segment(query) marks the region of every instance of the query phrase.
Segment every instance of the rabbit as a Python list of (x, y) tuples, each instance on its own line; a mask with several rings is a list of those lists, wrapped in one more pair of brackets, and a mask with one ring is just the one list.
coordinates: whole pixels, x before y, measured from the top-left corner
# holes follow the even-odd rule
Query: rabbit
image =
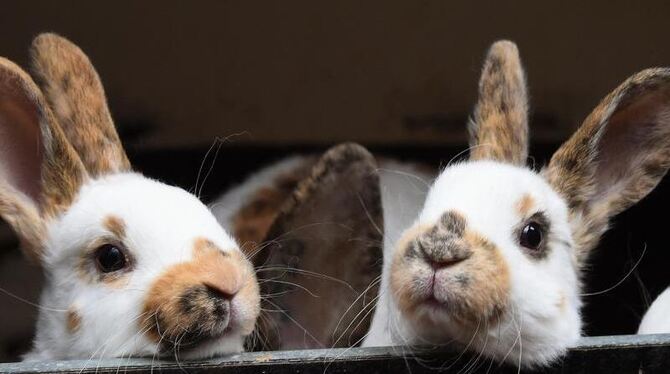
[(25, 355), (25, 360), (83, 359), (136, 356), (188, 358), (201, 358), (243, 351), (244, 340), (253, 331), (260, 307), (259, 286), (252, 266), (232, 237), (224, 231), (208, 208), (189, 192), (148, 178), (132, 169), (113, 124), (99, 76), (84, 53), (67, 39), (47, 32), (34, 38), (31, 48), (33, 78), (18, 66), (4, 58), (0, 59), (0, 216), (11, 225), (20, 240), (23, 252), (43, 269), (46, 278), (39, 304), (38, 320), (32, 350)]
[(668, 288), (658, 296), (651, 305), (643, 317), (638, 330), (638, 334), (670, 334), (670, 288)]
[[(360, 344), (369, 326), (379, 285), (383, 255), (383, 242), (391, 238), (385, 232), (398, 232), (403, 225), (410, 225), (421, 206), (427, 190), (425, 183), (433, 177), (434, 171), (428, 166), (374, 156), (362, 146), (354, 143), (344, 143), (332, 147), (321, 155), (310, 154), (286, 157), (255, 172), (240, 184), (224, 193), (211, 204), (212, 211), (223, 227), (234, 235), (248, 256), (253, 258), (264, 299), (263, 309), (268, 311), (258, 322), (259, 339), (252, 347), (265, 350), (346, 347)], [(387, 204), (394, 204), (395, 218), (387, 217)]]
[[(485, 59), (479, 85), (479, 97), (469, 124), (470, 142), (469, 160), (449, 164), (435, 180), (412, 223), (404, 228), (398, 241), (385, 242), (383, 272), (375, 314), (363, 346), (455, 344), (479, 352), (487, 357), (525, 367), (545, 366), (559, 357), (580, 338), (582, 322), (580, 314), (581, 275), (591, 252), (608, 226), (609, 219), (642, 199), (659, 183), (670, 165), (670, 68), (652, 68), (634, 74), (602, 100), (576, 131), (553, 155), (548, 165), (538, 172), (526, 166), (528, 151), (528, 102), (525, 75), (516, 45), (509, 41), (498, 41), (491, 46)], [(384, 218), (395, 215), (384, 206)]]

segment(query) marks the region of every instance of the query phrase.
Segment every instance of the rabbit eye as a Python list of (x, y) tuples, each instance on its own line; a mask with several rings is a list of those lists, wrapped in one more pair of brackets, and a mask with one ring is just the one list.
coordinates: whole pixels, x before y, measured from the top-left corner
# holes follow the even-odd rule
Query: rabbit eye
[(521, 231), (519, 241), (522, 246), (533, 250), (537, 250), (542, 242), (543, 236), (542, 228), (540, 224), (536, 222), (530, 222), (525, 225)]
[(127, 264), (127, 259), (122, 249), (118, 246), (110, 244), (105, 244), (98, 248), (95, 253), (95, 259), (96, 265), (100, 272), (105, 273), (111, 273), (123, 269)]

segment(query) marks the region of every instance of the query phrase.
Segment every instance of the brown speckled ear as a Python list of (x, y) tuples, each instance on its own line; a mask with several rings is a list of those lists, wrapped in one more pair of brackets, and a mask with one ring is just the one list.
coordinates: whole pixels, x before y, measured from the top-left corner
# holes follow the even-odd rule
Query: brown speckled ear
[(670, 68), (655, 68), (645, 70), (633, 75), (602, 100), (577, 131), (553, 156), (545, 174), (550, 183), (567, 200), (571, 213), (574, 233), (579, 259), (583, 261), (588, 253), (597, 243), (603, 232), (607, 229), (609, 218), (629, 207), (644, 197), (658, 184), (670, 166)]
[(308, 177), (300, 182), (281, 210), (271, 227), (266, 238), (267, 247), (259, 255), (258, 275), (264, 300), (263, 309), (270, 310), (260, 322), (261, 333), (266, 339), (265, 349), (282, 349), (350, 346), (356, 344), (366, 332), (372, 315), (382, 263), (382, 238), (383, 222), (379, 180), (374, 159), (362, 146), (348, 143), (331, 148), (317, 161)]
[(117, 133), (108, 108), (104, 91), (98, 75), (88, 58), (78, 47), (66, 39), (55, 34), (44, 33), (34, 39), (31, 49), (33, 64), (33, 72), (38, 82), (67, 137), (80, 156), (89, 173), (95, 177), (111, 173), (130, 170), (130, 165)]
[(479, 84), (479, 96), (469, 128), (470, 136), (470, 159), (475, 160), (486, 159), (510, 163), (524, 166), (528, 153), (528, 103), (525, 77), (517, 47), (512, 41), (498, 41), (492, 45), (485, 60)]
[(87, 177), (86, 172), (75, 151), (67, 141), (40, 91), (33, 81), (22, 69), (6, 59), (0, 58), (0, 216), (10, 224), (21, 240), (24, 251), (30, 258), (37, 260), (41, 259), (44, 236), (44, 221), (60, 213), (72, 203), (81, 185)]

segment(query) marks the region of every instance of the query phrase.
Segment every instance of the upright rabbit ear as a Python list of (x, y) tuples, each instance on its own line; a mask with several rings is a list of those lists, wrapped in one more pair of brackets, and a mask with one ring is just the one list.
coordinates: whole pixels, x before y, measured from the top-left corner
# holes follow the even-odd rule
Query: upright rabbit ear
[(375, 160), (364, 148), (355, 144), (343, 144), (332, 148), (315, 164), (309, 177), (299, 183), (293, 195), (289, 198), (270, 229), (267, 238), (268, 247), (262, 250), (260, 259), (263, 263), (258, 274), (267, 309), (278, 310), (261, 323), (262, 332), (268, 339), (270, 348), (281, 349), (351, 346), (361, 339), (367, 330), (374, 306), (382, 264), (382, 228), (383, 222), (379, 180)]
[(71, 204), (86, 177), (86, 173), (81, 162), (63, 134), (37, 86), (23, 70), (8, 60), (0, 58), (0, 214), (13, 228), (21, 240), (26, 254), (33, 259), (40, 259), (44, 236), (44, 221), (54, 216)]
[(553, 156), (545, 174), (551, 184), (567, 201), (572, 214), (577, 248), (581, 259), (596, 245), (600, 236), (607, 228), (609, 218), (624, 210), (644, 197), (658, 184), (670, 166), (670, 68), (657, 68), (642, 71), (632, 76), (601, 101), (576, 132)]
[(505, 162), (517, 165), (524, 165), (528, 154), (528, 109), (525, 76), (516, 45), (509, 41), (498, 41), (491, 46), (485, 61), (479, 84), (479, 98), (474, 111), (474, 115), (469, 125), (470, 141), (470, 159), (475, 160), (485, 159)]
[(34, 39), (31, 49), (33, 64), (33, 72), (67, 137), (80, 156), (89, 173), (94, 177), (112, 173), (130, 170), (130, 165), (117, 133), (108, 108), (104, 91), (98, 75), (88, 58), (78, 47), (66, 39), (54, 34), (47, 33), (40, 35)]

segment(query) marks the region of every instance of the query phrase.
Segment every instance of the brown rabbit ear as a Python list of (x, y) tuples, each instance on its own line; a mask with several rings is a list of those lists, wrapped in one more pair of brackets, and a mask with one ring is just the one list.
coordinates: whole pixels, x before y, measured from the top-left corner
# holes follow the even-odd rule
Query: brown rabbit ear
[(323, 155), (313, 168), (310, 176), (299, 183), (293, 194), (287, 201), (271, 227), (267, 236), (267, 246), (261, 253), (263, 263), (258, 272), (266, 310), (273, 310), (261, 324), (261, 332), (267, 339), (269, 348), (280, 349), (350, 346), (361, 340), (367, 330), (373, 310), (382, 264), (382, 228), (383, 222), (379, 180), (374, 159), (362, 146), (349, 143), (333, 147)]
[(63, 134), (37, 86), (23, 70), (8, 60), (0, 58), (0, 216), (10, 224), (21, 240), (26, 254), (33, 259), (40, 259), (44, 236), (44, 221), (54, 216), (71, 204), (86, 177), (86, 173), (81, 162)]
[(670, 166), (670, 68), (657, 68), (642, 71), (629, 78), (600, 102), (577, 131), (553, 156), (545, 174), (551, 184), (568, 202), (574, 221), (574, 234), (580, 259), (584, 259), (587, 252), (595, 246), (600, 236), (607, 228), (609, 218), (629, 207), (644, 197), (658, 184)]
[(130, 165), (117, 133), (108, 108), (104, 91), (98, 75), (88, 58), (78, 47), (66, 39), (54, 34), (47, 33), (40, 35), (34, 39), (31, 49), (33, 64), (33, 72), (67, 137), (76, 150), (90, 174), (95, 177), (111, 173), (130, 170)]
[(479, 98), (475, 108), (473, 117), (469, 124), (470, 142), (470, 160), (494, 160), (519, 165), (524, 165), (528, 154), (528, 104), (525, 76), (516, 45), (509, 41), (498, 41), (492, 45), (485, 60), (479, 84)]

